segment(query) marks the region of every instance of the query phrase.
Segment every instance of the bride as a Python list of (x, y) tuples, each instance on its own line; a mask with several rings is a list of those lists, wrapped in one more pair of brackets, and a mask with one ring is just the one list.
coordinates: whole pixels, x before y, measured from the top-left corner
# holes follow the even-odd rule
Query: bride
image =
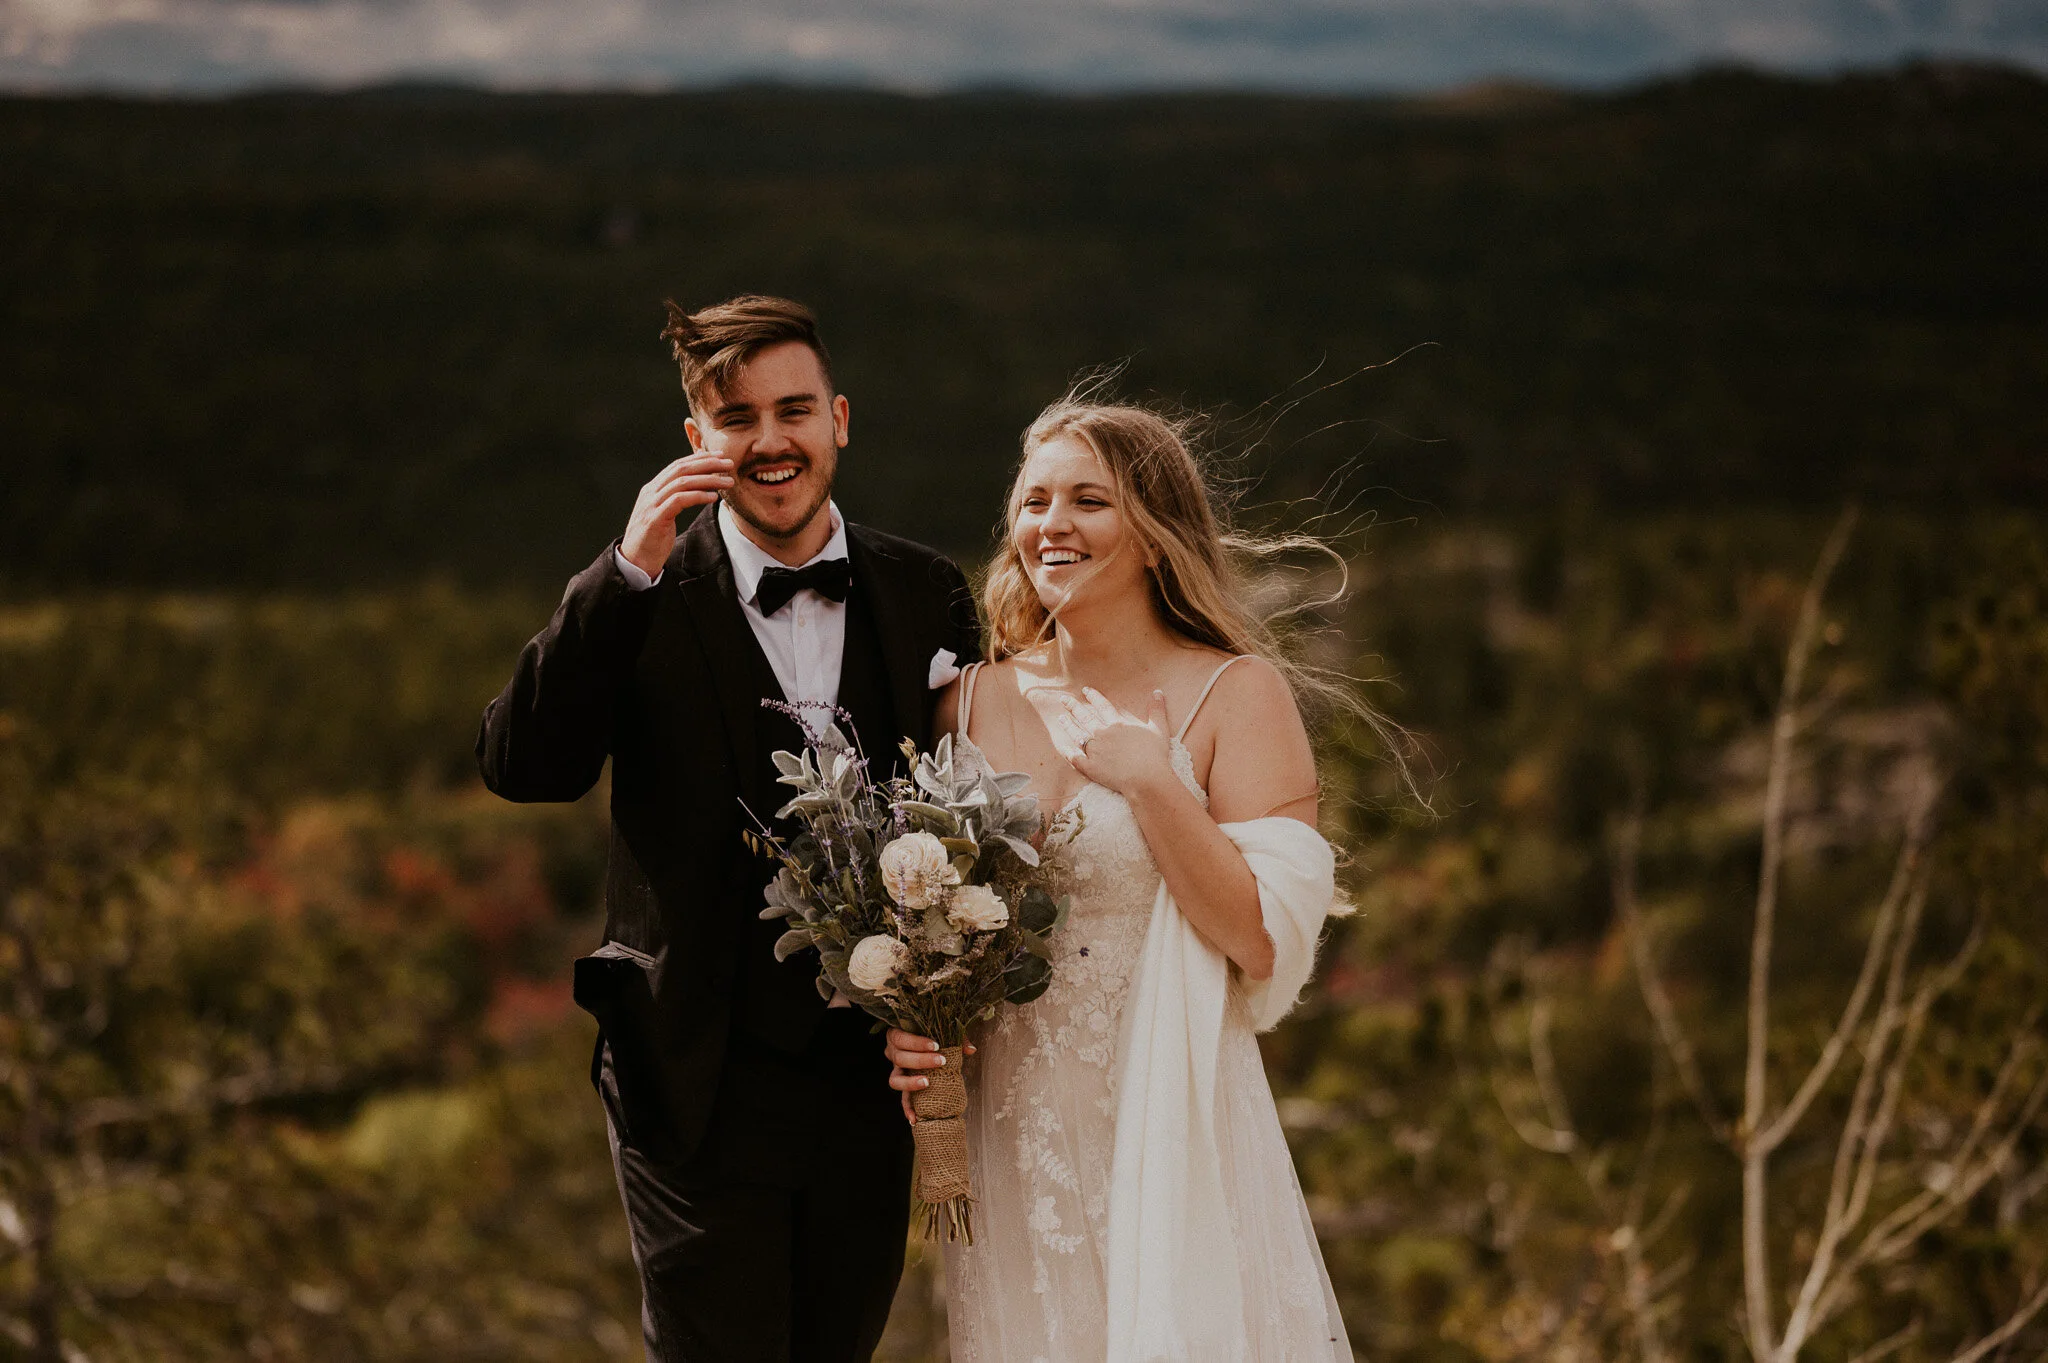
[[(1008, 535), (983, 592), (991, 663), (968, 669), (941, 698), (939, 730), (967, 734), (996, 769), (1028, 772), (1043, 809), (1078, 809), (1081, 829), (1059, 852), (1072, 895), (1071, 918), (1055, 937), (1052, 987), (1032, 1004), (1004, 1009), (980, 1032), (968, 1071), (976, 1240), (947, 1247), (948, 1323), (956, 1363), (1295, 1363), (1352, 1358), (1261, 1063), (1254, 1033), (1278, 1022), (1307, 980), (1317, 936), (1334, 899), (1332, 850), (1315, 831), (1319, 784), (1295, 691), (1335, 689), (1289, 666), (1239, 595), (1228, 555), (1250, 542), (1226, 535), (1181, 427), (1149, 411), (1068, 396), (1033, 422), (1007, 510)], [(907, 1097), (941, 1059), (928, 1039), (891, 1031), (892, 1084)]]

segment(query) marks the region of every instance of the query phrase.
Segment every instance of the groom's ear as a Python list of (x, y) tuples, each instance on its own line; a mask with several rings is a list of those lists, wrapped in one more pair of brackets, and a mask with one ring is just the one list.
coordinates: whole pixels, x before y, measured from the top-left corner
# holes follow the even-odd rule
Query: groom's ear
[(686, 419), (684, 424), (686, 436), (693, 452), (701, 453), (704, 449), (703, 429), (698, 423), (694, 415)]
[(850, 410), (848, 399), (842, 394), (835, 394), (832, 400), (831, 407), (833, 418), (835, 445), (841, 449), (847, 447), (849, 440), (849, 418)]

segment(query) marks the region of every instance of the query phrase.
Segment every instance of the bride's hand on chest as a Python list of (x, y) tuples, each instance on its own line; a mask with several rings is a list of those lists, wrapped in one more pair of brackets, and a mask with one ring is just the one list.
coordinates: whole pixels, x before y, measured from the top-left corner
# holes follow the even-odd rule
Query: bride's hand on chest
[(1047, 724), (1057, 749), (1083, 778), (1127, 797), (1180, 782), (1173, 768), (1166, 701), (1162, 692), (1154, 691), (1144, 719), (1124, 711), (1095, 689), (1085, 687), (1081, 697), (1055, 694)]

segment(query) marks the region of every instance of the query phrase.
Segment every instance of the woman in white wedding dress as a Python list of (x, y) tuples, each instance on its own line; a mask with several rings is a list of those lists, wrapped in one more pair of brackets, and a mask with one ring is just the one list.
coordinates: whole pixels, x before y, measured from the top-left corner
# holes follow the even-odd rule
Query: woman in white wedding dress
[[(1052, 984), (1033, 1004), (1005, 1008), (977, 1033), (968, 1072), (976, 1241), (946, 1247), (949, 1330), (955, 1363), (1321, 1363), (1352, 1358), (1262, 1066), (1254, 1032), (1277, 1022), (1307, 979), (1317, 935), (1334, 899), (1331, 851), (1315, 831), (1318, 780), (1294, 690), (1323, 684), (1287, 665), (1236, 592), (1227, 538), (1180, 428), (1148, 411), (1066, 398), (1029, 429), (1008, 512), (1009, 535), (983, 593), (992, 663), (969, 669), (941, 699), (941, 729), (967, 734), (995, 769), (1028, 772), (1045, 810), (1077, 810), (1081, 831), (1056, 852), (1073, 896), (1070, 919), (1055, 936)], [(938, 1059), (927, 1040), (892, 1031), (893, 1085), (909, 1094)]]

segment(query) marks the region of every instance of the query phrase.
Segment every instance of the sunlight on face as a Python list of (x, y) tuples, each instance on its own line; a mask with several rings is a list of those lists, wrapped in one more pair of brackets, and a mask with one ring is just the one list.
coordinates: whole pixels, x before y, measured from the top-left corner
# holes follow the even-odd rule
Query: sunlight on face
[(1093, 450), (1076, 437), (1062, 436), (1041, 445), (1028, 456), (1019, 483), (1011, 542), (1045, 609), (1056, 615), (1081, 603), (1111, 600), (1126, 592), (1143, 591), (1146, 573), (1145, 555), (1136, 551), (1120, 508), (1113, 479)]

